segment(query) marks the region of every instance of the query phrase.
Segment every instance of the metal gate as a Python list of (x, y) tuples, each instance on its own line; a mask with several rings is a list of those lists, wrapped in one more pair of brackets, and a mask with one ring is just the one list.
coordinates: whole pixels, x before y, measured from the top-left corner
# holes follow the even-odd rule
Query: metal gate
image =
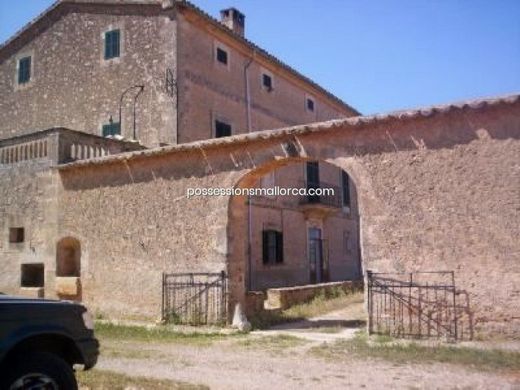
[(434, 337), (454, 340), (458, 339), (456, 303), (456, 290), (453, 271), (442, 272), (390, 273), (374, 273), (367, 270), (368, 304), (369, 318), (368, 323), (368, 333), (385, 334), (397, 337), (428, 338)]
[(224, 271), (220, 273), (163, 273), (162, 290), (162, 317), (164, 321), (173, 323), (194, 325), (215, 324), (224, 325), (227, 321), (227, 277)]

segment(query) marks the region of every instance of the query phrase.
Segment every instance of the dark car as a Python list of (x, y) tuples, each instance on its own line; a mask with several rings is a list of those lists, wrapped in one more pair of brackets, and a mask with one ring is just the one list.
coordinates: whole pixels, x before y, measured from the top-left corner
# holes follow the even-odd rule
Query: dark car
[(74, 364), (83, 365), (85, 370), (93, 367), (96, 363), (99, 352), (99, 343), (94, 337), (92, 317), (83, 305), (68, 301), (23, 298), (0, 295), (0, 390), (29, 389), (47, 389), (76, 390), (77, 384), (73, 369)]

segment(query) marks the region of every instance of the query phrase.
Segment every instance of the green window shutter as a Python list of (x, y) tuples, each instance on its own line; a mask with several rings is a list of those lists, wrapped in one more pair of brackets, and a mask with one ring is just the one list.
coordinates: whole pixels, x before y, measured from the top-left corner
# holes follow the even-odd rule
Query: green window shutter
[(102, 135), (103, 137), (112, 136), (119, 134), (121, 134), (121, 130), (120, 123), (116, 122), (117, 123), (105, 124), (102, 127)]
[(115, 58), (120, 56), (120, 30), (113, 30), (105, 33), (105, 59)]
[(102, 126), (102, 136), (104, 137), (106, 137), (112, 134), (110, 132), (111, 130), (111, 126), (110, 124), (106, 124)]
[(31, 57), (24, 57), (19, 60), (18, 75), (18, 83), (21, 84), (26, 83), (30, 81), (31, 73)]

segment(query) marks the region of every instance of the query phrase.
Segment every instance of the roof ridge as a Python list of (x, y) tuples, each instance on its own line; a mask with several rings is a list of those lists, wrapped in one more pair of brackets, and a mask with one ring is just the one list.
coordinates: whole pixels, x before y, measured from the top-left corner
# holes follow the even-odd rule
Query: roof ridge
[(455, 110), (463, 110), (467, 108), (477, 110), (490, 106), (505, 104), (512, 105), (520, 102), (520, 93), (487, 98), (480, 98), (407, 110), (394, 111), (387, 113), (352, 117), (321, 122), (311, 123), (276, 129), (258, 131), (240, 134), (234, 136), (210, 139), (181, 144), (160, 147), (139, 151), (127, 152), (105, 157), (83, 160), (60, 165), (56, 168), (63, 170), (76, 167), (81, 167), (128, 160), (136, 158), (162, 155), (211, 147), (217, 147), (241, 143), (249, 141), (259, 141), (274, 138), (293, 136), (309, 133), (332, 130), (345, 125), (355, 127), (370, 124), (376, 124), (393, 120), (410, 120), (422, 117), (427, 118), (440, 113), (449, 113)]

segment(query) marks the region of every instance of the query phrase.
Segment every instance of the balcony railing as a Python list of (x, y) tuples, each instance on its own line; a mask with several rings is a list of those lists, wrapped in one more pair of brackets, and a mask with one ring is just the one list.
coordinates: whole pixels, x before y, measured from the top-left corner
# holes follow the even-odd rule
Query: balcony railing
[(53, 164), (60, 164), (72, 162), (78, 160), (101, 157), (124, 152), (143, 149), (140, 144), (133, 142), (122, 141), (101, 137), (94, 135), (62, 128), (54, 128), (46, 130), (19, 136), (7, 139), (0, 140), (0, 166), (7, 166), (34, 160), (45, 160)]
[(312, 205), (329, 207), (334, 208), (341, 208), (342, 206), (341, 187), (334, 185), (322, 182), (318, 184), (310, 183), (303, 180), (300, 184), (301, 188), (306, 188), (308, 193), (310, 189), (322, 192), (318, 195), (309, 195), (309, 194), (300, 196), (299, 203), (304, 206), (312, 206)]

